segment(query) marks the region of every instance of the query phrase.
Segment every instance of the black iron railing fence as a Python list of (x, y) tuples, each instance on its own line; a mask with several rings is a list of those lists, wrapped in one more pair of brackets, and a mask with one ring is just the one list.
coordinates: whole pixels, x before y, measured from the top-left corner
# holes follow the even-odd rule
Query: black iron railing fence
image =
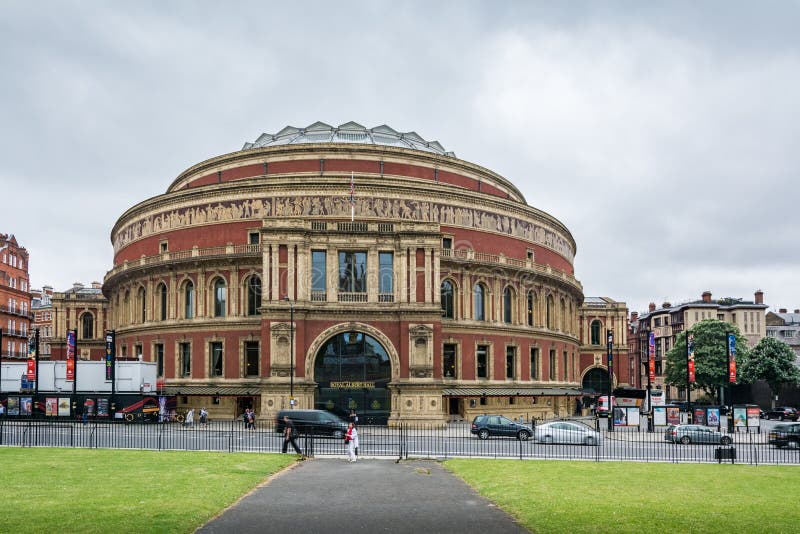
[[(728, 433), (722, 428), (717, 443), (701, 444), (696, 442), (682, 443), (679, 436), (670, 436), (662, 426), (649, 433), (644, 428), (616, 428), (614, 432), (607, 432), (601, 423), (596, 438), (577, 444), (558, 443), (540, 432), (543, 421), (538, 421), (531, 437), (522, 440), (512, 436), (490, 436), (484, 440), (473, 434), (469, 423), (453, 423), (444, 427), (404, 424), (397, 427), (359, 426), (359, 452), (361, 456), (400, 458), (443, 458), (464, 457), (609, 461), (665, 462), (714, 462), (726, 460), (749, 464), (800, 464), (800, 446), (793, 443), (774, 445), (766, 428), (760, 433), (752, 430)], [(246, 429), (241, 421), (213, 421), (186, 426), (180, 423), (132, 423), (92, 420), (85, 423), (77, 421), (0, 418), (0, 446), (98, 448), (168, 450), (194, 450), (236, 452), (281, 452), (284, 436), (276, 430), (273, 421), (259, 421), (254, 429)], [(318, 434), (300, 426), (297, 442), (307, 456), (334, 456), (347, 454), (344, 438)], [(586, 428), (596, 429), (592, 420)]]

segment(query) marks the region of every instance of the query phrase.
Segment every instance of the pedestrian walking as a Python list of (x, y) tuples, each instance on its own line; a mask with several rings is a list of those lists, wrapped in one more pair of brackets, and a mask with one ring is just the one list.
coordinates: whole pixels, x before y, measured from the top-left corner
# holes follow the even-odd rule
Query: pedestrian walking
[(86, 426), (88, 422), (88, 414), (86, 409), (85, 408), (82, 412), (82, 422), (84, 426)]
[(194, 422), (194, 410), (192, 407), (187, 413), (185, 417), (184, 424), (185, 427), (192, 427)]
[(297, 454), (303, 454), (295, 441), (297, 437), (297, 432), (293, 422), (289, 418), (288, 416), (284, 416), (284, 440), (282, 449), (282, 453), (286, 453), (290, 442)]
[(255, 430), (255, 415), (254, 410), (250, 409), (247, 416), (246, 428), (251, 430)]
[(349, 462), (356, 462), (356, 450), (359, 446), (358, 437), (358, 432), (354, 424), (351, 421), (348, 425), (348, 429), (345, 437), (345, 441), (348, 448)]
[(199, 413), (200, 419), (200, 423), (204, 425), (208, 424), (207, 423), (207, 420), (208, 414), (204, 407), (202, 407)]
[(246, 408), (245, 412), (242, 415), (242, 419), (245, 431), (248, 427), (249, 417), (250, 408)]

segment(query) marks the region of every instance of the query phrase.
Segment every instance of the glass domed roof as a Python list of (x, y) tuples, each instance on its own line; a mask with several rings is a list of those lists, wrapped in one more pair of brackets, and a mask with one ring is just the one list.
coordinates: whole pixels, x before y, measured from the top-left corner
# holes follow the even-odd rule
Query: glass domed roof
[(271, 146), (312, 143), (350, 143), (384, 145), (414, 149), (446, 156), (455, 157), (455, 153), (446, 151), (438, 141), (427, 141), (415, 132), (401, 133), (386, 125), (383, 125), (369, 129), (355, 122), (348, 122), (335, 127), (322, 122), (316, 122), (304, 128), (299, 128), (287, 126), (275, 134), (262, 133), (253, 143), (248, 142), (244, 144), (242, 150)]

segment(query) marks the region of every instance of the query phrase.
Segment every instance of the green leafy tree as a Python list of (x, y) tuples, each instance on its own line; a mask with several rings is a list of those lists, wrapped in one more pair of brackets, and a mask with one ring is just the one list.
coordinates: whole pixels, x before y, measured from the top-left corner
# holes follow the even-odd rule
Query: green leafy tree
[[(714, 399), (720, 386), (728, 385), (727, 335), (732, 332), (736, 337), (737, 362), (746, 356), (748, 351), (745, 338), (741, 334), (738, 328), (733, 324), (713, 319), (709, 319), (696, 323), (689, 331), (694, 335), (695, 373), (695, 382), (691, 385), (691, 389), (701, 389)], [(677, 336), (675, 345), (667, 354), (667, 361), (665, 379), (669, 384), (685, 389), (687, 382), (687, 353), (686, 344), (687, 332), (684, 331)]]
[(779, 393), (782, 386), (786, 384), (795, 384), (800, 382), (800, 369), (795, 365), (796, 355), (789, 345), (778, 339), (770, 337), (764, 337), (758, 343), (741, 362), (739, 367), (742, 380), (746, 382), (754, 382), (758, 380), (764, 380), (772, 390), (773, 396)]

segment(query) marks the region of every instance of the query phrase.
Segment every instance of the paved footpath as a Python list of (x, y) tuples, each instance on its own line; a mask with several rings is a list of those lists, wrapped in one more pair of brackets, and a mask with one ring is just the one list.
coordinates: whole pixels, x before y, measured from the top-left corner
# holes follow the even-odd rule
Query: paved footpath
[(360, 459), (356, 464), (337, 457), (333, 459), (310, 459), (279, 475), (247, 496), (197, 531), (204, 534), (221, 533), (361, 533), (385, 532), (398, 533), (523, 533), (528, 532), (489, 500), (479, 496), (472, 488), (433, 461), (406, 461), (398, 463), (385, 459)]

